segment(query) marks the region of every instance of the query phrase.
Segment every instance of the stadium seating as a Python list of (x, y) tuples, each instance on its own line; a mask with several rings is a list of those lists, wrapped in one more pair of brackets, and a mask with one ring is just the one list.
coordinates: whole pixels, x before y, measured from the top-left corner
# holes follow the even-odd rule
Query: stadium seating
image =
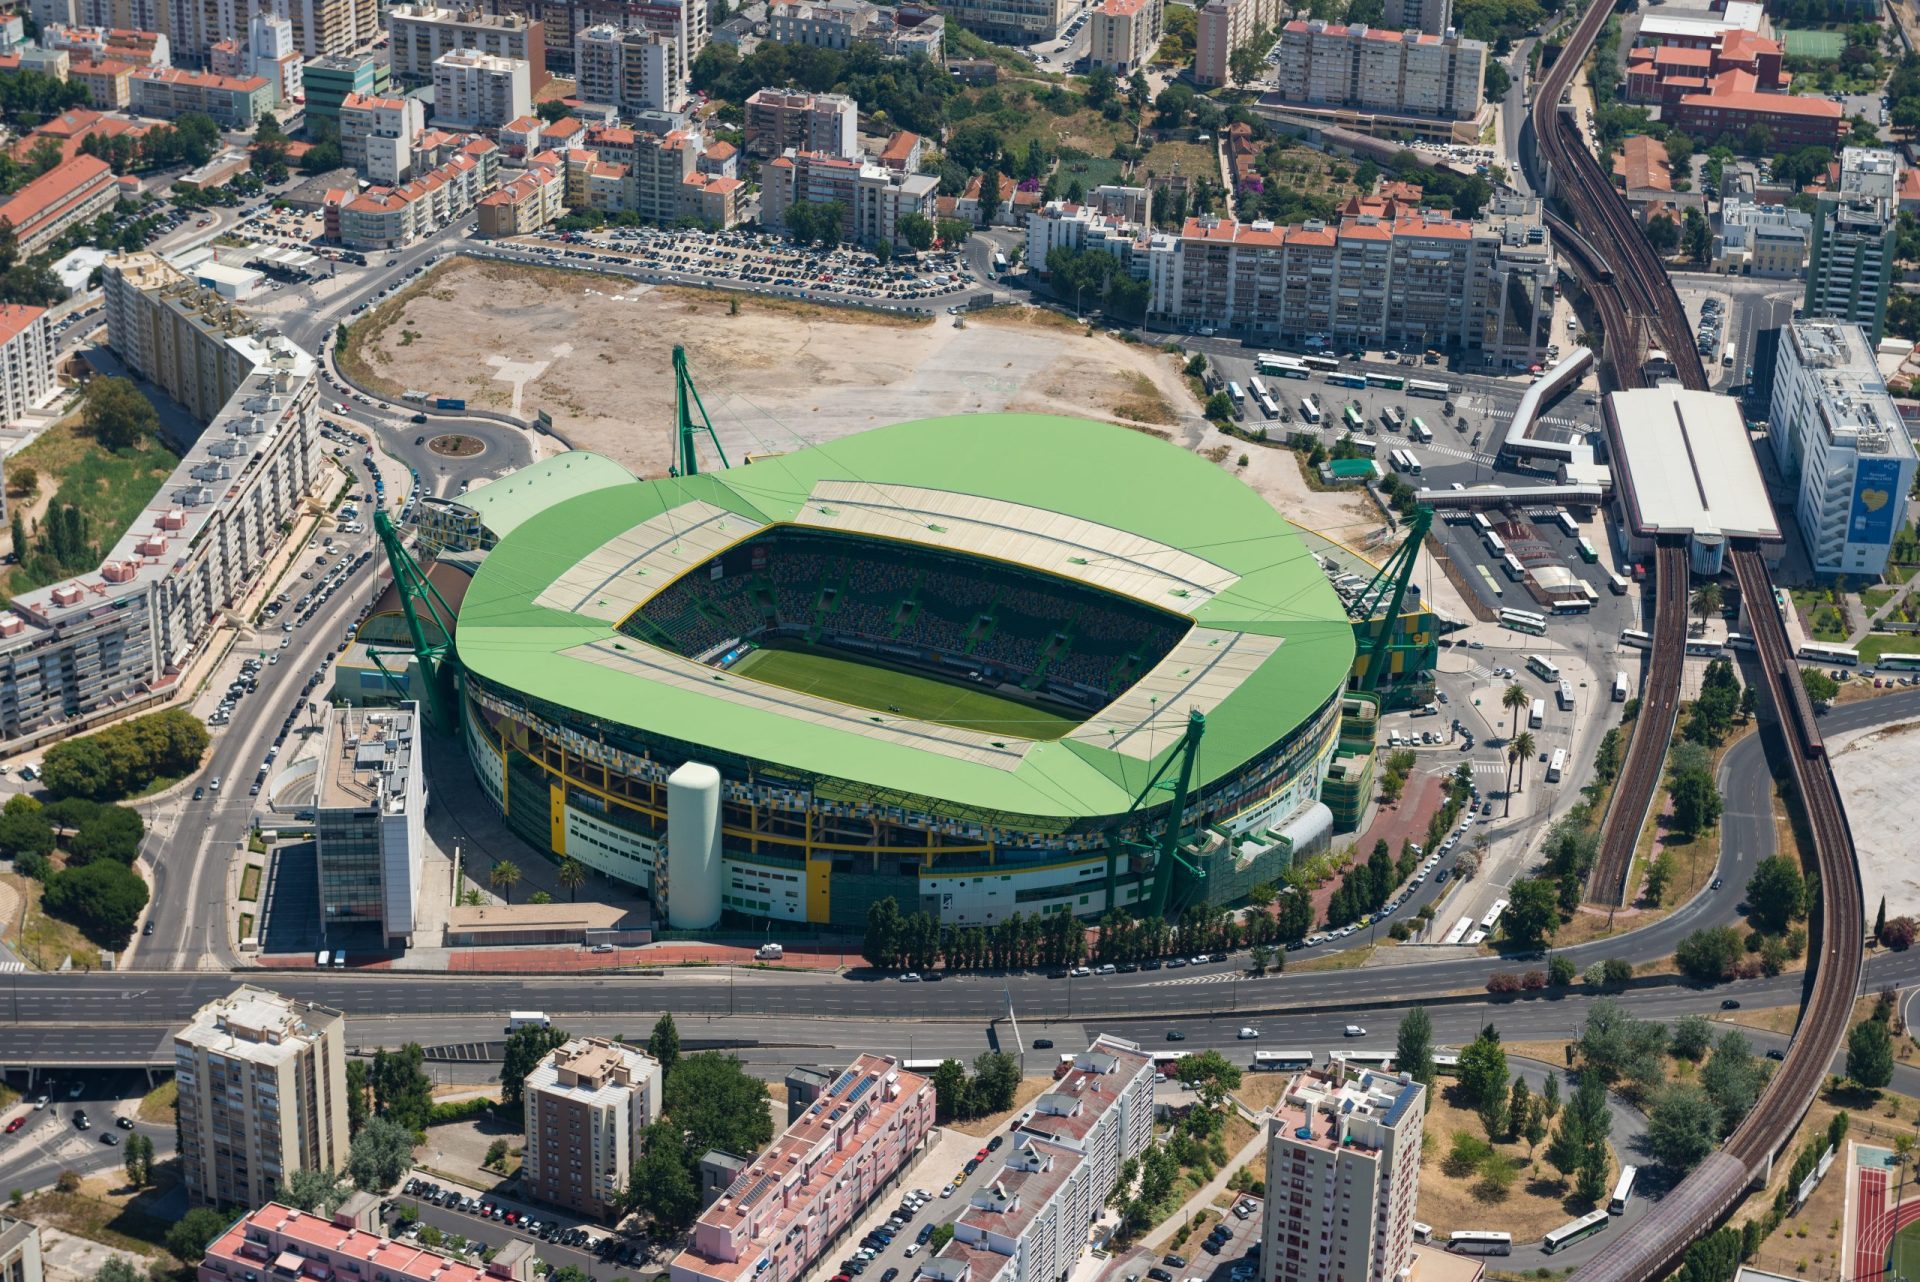
[(983, 560), (959, 558), (909, 545), (790, 529), (772, 530), (722, 554), (720, 578), (698, 567), (652, 598), (621, 627), (628, 634), (694, 657), (735, 640), (780, 636), (863, 652), (882, 651), (891, 662), (913, 661), (951, 676), (962, 668), (1082, 706), (1100, 706), (1120, 692), (1169, 650), (1187, 628), (1186, 622), (1087, 587)]

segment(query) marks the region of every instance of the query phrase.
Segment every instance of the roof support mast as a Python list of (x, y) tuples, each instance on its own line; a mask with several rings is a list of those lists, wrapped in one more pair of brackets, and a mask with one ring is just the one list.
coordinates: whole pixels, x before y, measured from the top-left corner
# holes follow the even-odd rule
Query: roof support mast
[[(1172, 792), (1172, 804), (1159, 839), (1151, 845), (1136, 841), (1123, 843), (1136, 852), (1154, 851), (1153, 881), (1147, 911), (1151, 917), (1163, 917), (1182, 906), (1188, 883), (1205, 879), (1205, 870), (1189, 860), (1183, 850), (1185, 814), (1198, 748), (1205, 729), (1205, 716), (1198, 708), (1190, 710), (1188, 722), (1179, 743), (1136, 796), (1127, 817), (1159, 803), (1158, 796), (1149, 802), (1149, 794)], [(1107, 899), (1109, 911), (1118, 907), (1116, 865), (1119, 852), (1110, 843), (1108, 856)], [(1184, 873), (1179, 888), (1182, 893), (1176, 896), (1176, 874)], [(1170, 780), (1168, 776), (1177, 764), (1177, 772)]]
[[(703, 431), (711, 443), (723, 469), (731, 467), (688, 371), (684, 346), (675, 345), (672, 354), (672, 363), (675, 377), (675, 453), (670, 475), (683, 477), (697, 475), (700, 471), (696, 447), (696, 436)], [(700, 420), (696, 423), (693, 416), (696, 411)]]
[[(386, 509), (378, 507), (374, 514), (374, 528), (394, 575), (415, 658), (426, 688), (423, 702), (431, 727), (444, 734), (453, 732), (451, 689), (452, 681), (452, 641), (455, 615), (405, 546)], [(382, 655), (402, 654), (406, 651), (376, 651), (369, 648), (370, 655), (396, 693), (404, 698), (408, 691), (380, 659)], [(429, 622), (438, 635), (429, 635)]]
[(1407, 536), (1389, 559), (1378, 569), (1366, 588), (1354, 596), (1348, 607), (1350, 618), (1364, 622), (1381, 612), (1381, 623), (1372, 638), (1367, 665), (1359, 689), (1374, 691), (1380, 683), (1394, 629), (1417, 562), (1418, 553), (1432, 522), (1433, 508), (1424, 504), (1417, 507), (1409, 523)]

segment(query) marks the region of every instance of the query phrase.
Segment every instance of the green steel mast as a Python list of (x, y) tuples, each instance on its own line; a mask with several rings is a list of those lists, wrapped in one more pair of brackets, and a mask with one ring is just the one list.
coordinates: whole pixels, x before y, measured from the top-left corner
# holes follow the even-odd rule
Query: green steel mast
[[(407, 550), (387, 511), (381, 507), (374, 512), (374, 528), (393, 571), (412, 646), (411, 655), (418, 661), (425, 689), (423, 702), (430, 726), (443, 733), (452, 733), (452, 643), (455, 615), (411, 554)], [(373, 651), (368, 652), (397, 694), (406, 694), (405, 687), (382, 660), (382, 655), (397, 655), (406, 651)], [(439, 635), (430, 635), (429, 624)]]
[[(1205, 715), (1197, 709), (1192, 709), (1180, 741), (1136, 796), (1128, 811), (1128, 816), (1161, 803), (1161, 796), (1149, 794), (1172, 794), (1172, 806), (1157, 842), (1126, 841), (1122, 845), (1137, 853), (1154, 852), (1154, 879), (1147, 908), (1148, 915), (1164, 918), (1172, 904), (1177, 874), (1183, 872), (1181, 890), (1187, 881), (1204, 879), (1205, 870), (1188, 860), (1182, 848), (1185, 812), (1198, 748), (1205, 729)], [(1119, 853), (1111, 843), (1108, 851), (1107, 900), (1109, 911), (1118, 906), (1116, 861)]]
[[(687, 368), (684, 346), (674, 345), (672, 359), (675, 378), (675, 454), (670, 476), (696, 476), (700, 471), (696, 448), (696, 436), (702, 430), (710, 441), (723, 469), (730, 466)], [(696, 410), (700, 419), (697, 425), (693, 416)]]
[(1378, 688), (1385, 666), (1385, 660), (1397, 619), (1416, 564), (1419, 550), (1432, 522), (1433, 509), (1425, 504), (1418, 506), (1409, 524), (1407, 536), (1394, 553), (1377, 571), (1367, 586), (1352, 599), (1347, 608), (1350, 617), (1356, 621), (1367, 622), (1385, 604), (1380, 624), (1372, 639), (1366, 670), (1359, 687), (1368, 692)]

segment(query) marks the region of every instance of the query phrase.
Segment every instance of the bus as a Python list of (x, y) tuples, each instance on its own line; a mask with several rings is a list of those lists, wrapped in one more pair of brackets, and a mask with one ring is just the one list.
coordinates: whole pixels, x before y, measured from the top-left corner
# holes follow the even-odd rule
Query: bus
[(911, 1072), (926, 1074), (930, 1074), (938, 1069), (943, 1060), (939, 1058), (932, 1058), (912, 1059), (902, 1059), (902, 1067)]
[(1264, 417), (1271, 419), (1279, 416), (1279, 410), (1277, 404), (1271, 395), (1263, 392), (1257, 399)]
[(1509, 907), (1509, 901), (1504, 899), (1497, 899), (1480, 922), (1481, 929), (1491, 933), (1504, 911)]
[(1408, 450), (1398, 449), (1393, 451), (1390, 456), (1394, 469), (1410, 476), (1420, 476), (1422, 472), (1422, 466)]
[(1527, 656), (1525, 665), (1528, 671), (1541, 678), (1548, 681), (1559, 681), (1561, 672), (1557, 666), (1543, 656), (1536, 654), (1531, 654)]
[(1248, 389), (1256, 400), (1265, 396), (1267, 390), (1265, 384), (1258, 376), (1249, 378)]
[(1451, 1232), (1447, 1245), (1449, 1250), (1456, 1253), (1479, 1255), (1510, 1255), (1512, 1247), (1512, 1239), (1510, 1233), (1493, 1231), (1464, 1230)]
[(1390, 431), (1398, 433), (1403, 430), (1406, 420), (1406, 416), (1403, 410), (1397, 406), (1390, 406), (1380, 415)]
[(1561, 781), (1565, 767), (1567, 754), (1565, 749), (1556, 749), (1551, 756), (1546, 775), (1547, 782), (1556, 783)]
[[(1172, 1070), (1173, 1065), (1187, 1053), (1183, 1051), (1162, 1051), (1150, 1052), (1153, 1063), (1156, 1070), (1164, 1073)], [(1070, 1062), (1073, 1058), (1072, 1054), (1062, 1057)]]
[(1608, 587), (1613, 594), (1622, 596), (1628, 593), (1631, 583), (1627, 578), (1610, 570), (1606, 572)]
[(1616, 674), (1613, 685), (1612, 701), (1624, 703), (1629, 697), (1631, 687), (1626, 673), (1621, 672)]
[(1437, 1075), (1446, 1076), (1458, 1076), (1459, 1068), (1459, 1055), (1457, 1051), (1442, 1051), (1434, 1053), (1431, 1057), (1434, 1069)]
[(1432, 1227), (1424, 1222), (1414, 1221), (1412, 1225), (1413, 1240), (1417, 1243), (1424, 1244), (1431, 1242), (1433, 1231)]
[(1579, 526), (1572, 516), (1563, 508), (1555, 508), (1553, 520), (1571, 537), (1579, 538)]
[(1545, 702), (1543, 698), (1536, 698), (1531, 701), (1528, 724), (1530, 728), (1542, 728), (1544, 724)]
[(1630, 1165), (1624, 1165), (1612, 1193), (1608, 1208), (1610, 1214), (1619, 1215), (1624, 1213), (1630, 1200), (1637, 1175), (1637, 1167)]
[(1312, 1068), (1317, 1054), (1311, 1049), (1260, 1051), (1254, 1053), (1252, 1067), (1258, 1071), (1296, 1071)]
[(1369, 373), (1368, 380), (1372, 386), (1392, 390), (1403, 390), (1405, 381), (1403, 376), (1392, 374)]
[(1859, 663), (1858, 651), (1851, 647), (1819, 644), (1804, 644), (1797, 652), (1798, 657), (1812, 662), (1842, 666), (1855, 666)]
[(1359, 433), (1364, 429), (1365, 421), (1360, 411), (1356, 405), (1349, 403), (1342, 409), (1342, 419), (1348, 431), (1354, 433)]
[(1715, 657), (1721, 655), (1724, 648), (1722, 644), (1704, 638), (1687, 640), (1684, 649), (1687, 655), (1694, 656)]
[(1569, 681), (1563, 679), (1558, 682), (1556, 693), (1558, 705), (1561, 711), (1572, 711), (1574, 703), (1573, 687)]
[(1490, 554), (1496, 557), (1503, 557), (1508, 553), (1504, 540), (1496, 533), (1489, 530), (1483, 535), (1483, 540)]
[(1312, 397), (1301, 398), (1300, 406), (1303, 419), (1310, 424), (1320, 424), (1322, 416), (1318, 406)]
[(1228, 393), (1237, 410), (1244, 408), (1244, 402), (1245, 398), (1243, 390), (1237, 381), (1230, 381), (1227, 386)]
[(1421, 444), (1431, 444), (1433, 440), (1433, 432), (1421, 417), (1416, 416), (1411, 419), (1412, 434)]
[(1502, 558), (1502, 566), (1509, 579), (1515, 582), (1520, 582), (1524, 580), (1526, 573), (1525, 566), (1510, 552)]
[(1920, 654), (1906, 653), (1888, 653), (1882, 655), (1875, 665), (1880, 668), (1905, 671), (1920, 670)]
[(1338, 372), (1340, 365), (1338, 358), (1324, 355), (1309, 355), (1301, 358), (1301, 363), (1309, 370), (1321, 373)]
[(1476, 563), (1475, 567), (1481, 576), (1487, 589), (1496, 600), (1502, 599), (1504, 595), (1504, 588), (1485, 565)]
[(1330, 385), (1352, 388), (1364, 388), (1368, 385), (1364, 375), (1353, 373), (1336, 372), (1326, 374), (1325, 381)]
[(1443, 939), (1443, 943), (1451, 945), (1461, 943), (1473, 925), (1473, 919), (1469, 916), (1462, 916)]
[(1493, 524), (1484, 512), (1477, 511), (1472, 514), (1472, 521), (1479, 533), (1485, 535), (1493, 532)]
[(1594, 1235), (1605, 1229), (1610, 1222), (1608, 1214), (1605, 1210), (1596, 1210), (1548, 1233), (1543, 1241), (1543, 1249), (1550, 1254), (1573, 1243)]
[(1534, 635), (1543, 635), (1547, 621), (1545, 616), (1529, 611), (1509, 608), (1501, 610), (1499, 616), (1501, 624), (1513, 630), (1528, 632)]
[(1368, 1068), (1386, 1069), (1391, 1067), (1395, 1052), (1391, 1050), (1335, 1050), (1330, 1053), (1330, 1059), (1342, 1060), (1351, 1065)]
[(1730, 631), (1726, 639), (1728, 648), (1739, 650), (1756, 650), (1756, 643), (1751, 636)]
[(1359, 457), (1375, 458), (1378, 454), (1378, 443), (1373, 437), (1348, 437), (1347, 442)]
[(1404, 390), (1407, 395), (1438, 399), (1448, 399), (1452, 394), (1452, 388), (1447, 383), (1415, 379), (1408, 379)]
[(1579, 556), (1584, 563), (1591, 564), (1596, 564), (1598, 559), (1597, 550), (1588, 538), (1582, 536), (1578, 541)]
[(1623, 629), (1619, 635), (1619, 645), (1626, 647), (1644, 649), (1649, 649), (1651, 643), (1650, 634), (1644, 630), (1636, 629)]
[(1256, 359), (1256, 367), (1259, 373), (1285, 378), (1306, 379), (1311, 372), (1303, 362), (1294, 357), (1262, 352)]

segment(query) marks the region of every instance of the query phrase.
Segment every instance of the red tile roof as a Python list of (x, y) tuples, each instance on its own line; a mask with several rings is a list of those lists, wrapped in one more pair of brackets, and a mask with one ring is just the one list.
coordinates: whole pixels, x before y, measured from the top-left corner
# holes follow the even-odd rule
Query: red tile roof
[(38, 306), (11, 304), (0, 304), (0, 346), (11, 341), (24, 332), (39, 318), (46, 314), (46, 309)]

